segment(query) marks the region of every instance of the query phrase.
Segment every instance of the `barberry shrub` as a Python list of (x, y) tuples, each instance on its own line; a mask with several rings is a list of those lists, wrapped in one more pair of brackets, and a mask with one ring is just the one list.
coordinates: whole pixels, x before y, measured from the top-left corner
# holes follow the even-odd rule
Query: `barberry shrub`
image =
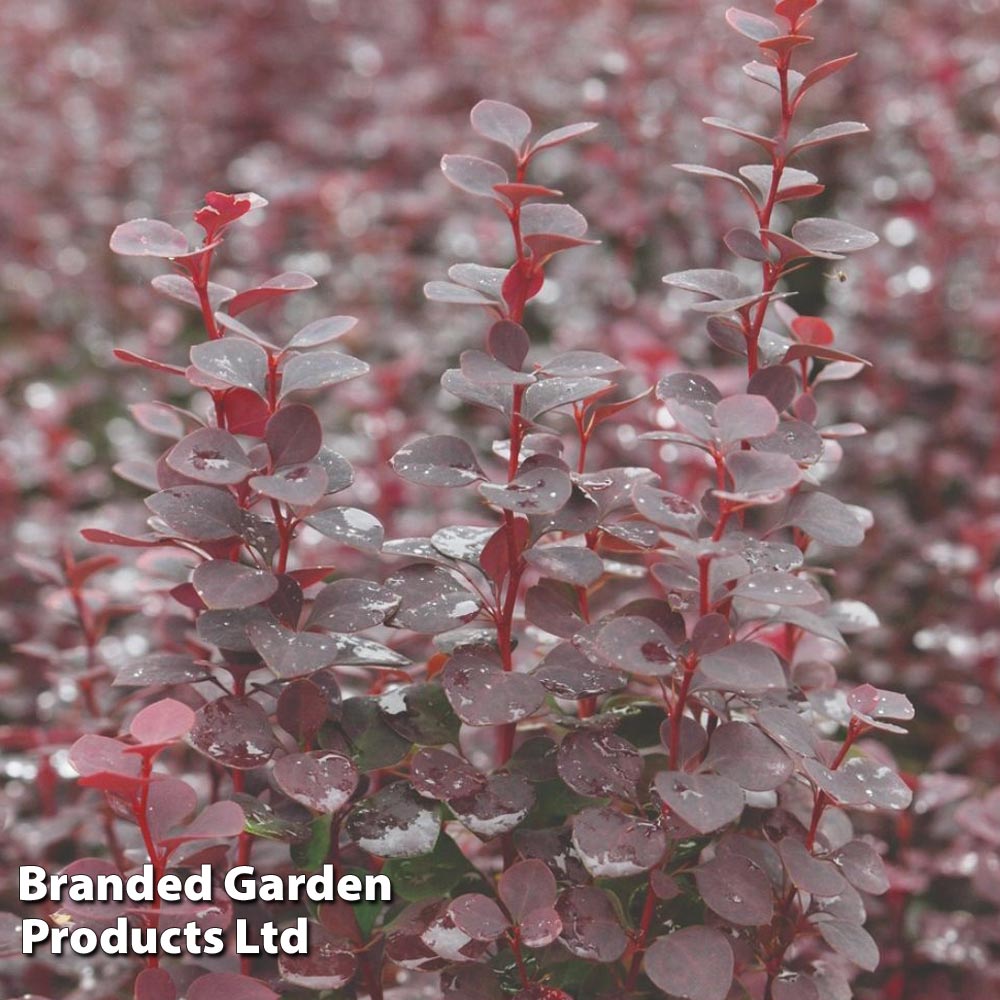
[[(98, 789), (108, 857), (74, 859), (68, 871), (123, 871), (148, 860), (158, 873), (201, 863), (254, 863), (259, 871), (311, 871), (330, 860), (342, 871), (387, 873), (398, 897), (392, 904), (325, 904), (309, 910), (311, 954), (205, 972), (198, 962), (149, 959), (131, 988), (137, 1000), (228, 994), (246, 1000), (313, 990), (340, 997), (417, 996), (431, 974), (442, 996), (472, 1000), (677, 996), (695, 1000), (844, 1000), (857, 970), (874, 970), (879, 949), (864, 929), (865, 897), (889, 886), (874, 843), (855, 833), (850, 814), (905, 809), (911, 794), (871, 736), (913, 716), (905, 697), (867, 685), (846, 689), (834, 670), (845, 638), (873, 620), (867, 605), (830, 598), (825, 550), (861, 544), (870, 517), (822, 488), (858, 424), (826, 424), (817, 389), (856, 376), (866, 363), (836, 346), (831, 326), (788, 305), (790, 275), (871, 246), (873, 235), (843, 221), (798, 215), (798, 203), (823, 192), (817, 176), (789, 162), (865, 126), (843, 121), (797, 136), (794, 117), (806, 95), (852, 57), (795, 70), (815, 1), (779, 0), (772, 18), (730, 9), (727, 22), (759, 48), (743, 72), (778, 95), (772, 136), (711, 117), (706, 123), (755, 143), (765, 158), (731, 172), (692, 164), (680, 169), (736, 188), (748, 206), (748, 224), (724, 234), (734, 268), (678, 271), (663, 279), (673, 288), (706, 296), (693, 304), (716, 348), (741, 358), (738, 373), (666, 372), (654, 387), (637, 386), (618, 359), (594, 349), (552, 354), (532, 334), (530, 307), (556, 254), (587, 251), (587, 220), (529, 174), (539, 156), (590, 131), (588, 122), (533, 137), (529, 115), (510, 104), (483, 100), (472, 109), (472, 128), (508, 162), (451, 154), (441, 162), (446, 179), (500, 211), (511, 231), (501, 264), (459, 263), (425, 289), (431, 300), (480, 308), (490, 317), (483, 350), (467, 350), (441, 380), (444, 391), (498, 421), (492, 450), (462, 431), (414, 439), (396, 452), (391, 465), (404, 480), (461, 498), (427, 537), (389, 538), (368, 510), (333, 499), (353, 484), (349, 461), (327, 447), (311, 394), (365, 374), (366, 364), (327, 346), (353, 328), (352, 318), (332, 315), (288, 335), (263, 336), (242, 314), (314, 284), (293, 272), (241, 292), (210, 280), (228, 226), (264, 204), (256, 195), (209, 194), (194, 218), (205, 234), (196, 246), (166, 222), (136, 219), (115, 230), (112, 251), (172, 262), (153, 287), (199, 311), (205, 338), (178, 364), (118, 352), (121, 360), (183, 379), (196, 392), (189, 408), (157, 401), (134, 408), (140, 425), (171, 442), (159, 460), (119, 470), (150, 493), (148, 535), (88, 529), (89, 542), (148, 549), (141, 568), (187, 610), (188, 626), (164, 637), (163, 648), (122, 669), (109, 690), (99, 663), (86, 675), (89, 723), (69, 754), (82, 786)], [(593, 443), (647, 411), (654, 426), (629, 454), (645, 464), (595, 464)], [(108, 564), (67, 562), (64, 581), (91, 651), (111, 618), (88, 608), (81, 582)], [(235, 909), (222, 897), (193, 914), (157, 906), (121, 911), (148, 928), (186, 919), (227, 927)], [(367, 557), (368, 579), (341, 574), (346, 548)], [(84, 923), (117, 915), (76, 905), (65, 916)], [(295, 911), (259, 906), (241, 917), (286, 920)], [(314, 561), (308, 531), (325, 537), (329, 560)]]

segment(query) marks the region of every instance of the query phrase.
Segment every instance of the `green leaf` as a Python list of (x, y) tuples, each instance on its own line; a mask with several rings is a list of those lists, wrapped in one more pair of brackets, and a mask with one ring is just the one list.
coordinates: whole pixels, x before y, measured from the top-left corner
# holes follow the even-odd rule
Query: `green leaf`
[(442, 687), (434, 682), (408, 685), (391, 691), (379, 699), (383, 719), (398, 734), (413, 743), (423, 746), (438, 746), (458, 742), (458, 738), (461, 722), (449, 703)]
[(359, 769), (366, 772), (392, 766), (402, 760), (410, 750), (411, 742), (403, 737), (386, 723), (384, 714), (380, 712), (377, 699), (364, 697), (346, 699), (343, 704), (341, 726), (350, 743), (350, 751)]
[(441, 834), (431, 854), (406, 859), (388, 860), (382, 870), (389, 878), (396, 892), (410, 902), (446, 896), (455, 885), (467, 874), (476, 871), (449, 835)]
[(312, 871), (317, 869), (324, 863), (329, 850), (331, 834), (331, 815), (321, 815), (312, 820), (310, 837), (306, 842), (293, 844), (290, 852), (293, 863), (299, 868), (306, 871)]
[(245, 831), (255, 836), (270, 840), (300, 842), (308, 840), (311, 833), (308, 823), (291, 821), (277, 816), (267, 804), (250, 795), (240, 794), (232, 797), (242, 809), (245, 816)]

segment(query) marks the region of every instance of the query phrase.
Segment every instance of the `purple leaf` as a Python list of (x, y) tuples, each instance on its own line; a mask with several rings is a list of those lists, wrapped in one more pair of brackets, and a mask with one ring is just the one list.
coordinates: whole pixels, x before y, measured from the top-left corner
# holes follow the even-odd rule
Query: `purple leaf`
[(468, 193), (481, 197), (501, 200), (494, 190), (495, 185), (508, 183), (509, 179), (505, 170), (495, 163), (475, 156), (448, 154), (441, 159), (441, 168), (447, 180), (455, 186)]
[(378, 519), (366, 511), (351, 507), (333, 507), (310, 515), (305, 518), (306, 523), (327, 537), (347, 546), (366, 552), (376, 553), (380, 550), (384, 537), (384, 530)]
[(191, 479), (214, 485), (233, 485), (243, 482), (253, 470), (253, 465), (234, 436), (221, 428), (201, 428), (184, 437), (167, 453), (166, 462), (174, 470)]
[[(816, 186), (817, 179), (815, 175), (807, 171), (786, 167), (782, 171), (777, 186), (779, 197), (782, 192), (791, 192)], [(753, 164), (739, 167), (739, 173), (757, 188), (762, 198), (768, 197), (772, 185), (773, 169), (772, 165)]]
[(314, 353), (294, 355), (288, 358), (282, 366), (280, 399), (295, 391), (320, 389), (362, 376), (369, 371), (369, 365), (351, 356), (332, 351), (319, 351)]
[(177, 834), (163, 839), (162, 844), (170, 850), (181, 844), (195, 841), (227, 839), (238, 836), (245, 830), (245, 816), (240, 806), (234, 801), (219, 801), (208, 805), (192, 822), (183, 827)]
[(418, 632), (434, 634), (453, 628), (474, 617), (478, 613), (480, 605), (474, 594), (459, 583), (445, 570), (427, 563), (417, 563), (406, 567), (385, 581), (386, 588), (400, 596), (402, 603), (392, 619), (393, 624)]
[(852, 712), (870, 726), (897, 733), (906, 732), (903, 728), (883, 721), (889, 719), (910, 720), (914, 718), (914, 708), (906, 696), (893, 692), (878, 689), (868, 683), (853, 689), (848, 695), (848, 704)]
[(466, 563), (478, 567), (484, 547), (495, 533), (494, 528), (468, 525), (454, 525), (436, 530), (429, 541), (436, 552), (450, 559)]
[(273, 475), (254, 476), (249, 479), (249, 486), (262, 496), (301, 508), (311, 507), (318, 503), (329, 490), (328, 474), (320, 463), (309, 463), (296, 466), (288, 466)]
[(867, 971), (874, 971), (878, 966), (880, 957), (877, 944), (861, 925), (844, 920), (836, 919), (815, 920), (815, 926), (826, 943), (839, 955), (856, 965)]
[(465, 760), (439, 748), (420, 748), (412, 758), (410, 768), (410, 778), (415, 789), (422, 795), (442, 801), (472, 795), (481, 790), (485, 783), (485, 777)]
[(278, 960), (279, 970), (282, 980), (295, 986), (316, 991), (339, 990), (354, 978), (357, 968), (357, 960), (348, 943), (332, 936), (328, 930), (319, 924), (311, 922), (308, 929), (309, 939), (309, 949), (307, 954), (281, 954)]
[(550, 651), (531, 674), (544, 688), (560, 697), (572, 699), (610, 693), (624, 689), (627, 684), (627, 676), (617, 669), (592, 663), (572, 643), (562, 643)]
[[(522, 919), (519, 925), (522, 943), (529, 948), (539, 948), (546, 947), (558, 938), (563, 928), (562, 922), (557, 911), (550, 907), (541, 907), (530, 912)], [(539, 994), (540, 1000), (551, 1000), (544, 991)], [(558, 992), (555, 1000), (559, 1000)]]
[(231, 300), (228, 307), (229, 314), (234, 317), (261, 303), (293, 293), (315, 287), (317, 283), (311, 276), (300, 272), (284, 272), (264, 282), (260, 285), (242, 292)]
[(194, 980), (187, 989), (185, 996), (186, 1000), (217, 1000), (221, 997), (225, 997), (229, 1000), (278, 1000), (278, 995), (271, 990), (260, 980), (231, 973), (209, 973)]
[(572, 491), (571, 480), (561, 469), (542, 467), (520, 472), (509, 484), (482, 483), (479, 490), (486, 501), (501, 509), (523, 514), (549, 514), (558, 511), (568, 500)]
[(529, 386), (524, 395), (523, 404), (523, 415), (530, 420), (535, 420), (542, 415), (553, 410), (587, 398), (608, 388), (612, 383), (604, 379), (590, 377), (570, 378), (552, 376)]
[(502, 287), (509, 270), (505, 268), (488, 267), (473, 263), (462, 263), (453, 265), (448, 270), (448, 277), (456, 284), (483, 294), (499, 303), (502, 297)]
[(624, 366), (621, 362), (604, 354), (595, 351), (577, 350), (558, 355), (542, 366), (540, 370), (548, 375), (575, 378), (589, 376), (599, 376), (613, 373), (623, 370)]
[(425, 297), (430, 301), (452, 304), (489, 306), (495, 308), (499, 305), (496, 300), (485, 295), (479, 291), (451, 282), (437, 280), (425, 283), (423, 289)]
[(523, 236), (538, 234), (554, 235), (575, 238), (582, 238), (587, 230), (587, 222), (584, 216), (572, 206), (562, 203), (533, 203), (523, 207), (521, 211), (521, 231)]
[(735, 30), (746, 37), (756, 42), (766, 41), (781, 36), (781, 30), (771, 21), (758, 15), (733, 7), (726, 11), (725, 16), (727, 23)]
[(431, 853), (440, 833), (440, 819), (437, 806), (420, 797), (404, 782), (396, 782), (357, 803), (347, 816), (344, 826), (349, 838), (365, 851), (382, 858), (406, 858)]
[(189, 249), (187, 237), (177, 229), (162, 221), (142, 218), (130, 221), (117, 226), (110, 239), (110, 249), (115, 253), (120, 255), (161, 257), (170, 258), (185, 255)]
[(889, 766), (864, 757), (855, 757), (847, 760), (836, 770), (830, 770), (814, 760), (805, 760), (804, 765), (808, 776), (835, 802), (848, 806), (858, 806), (867, 805), (885, 809), (900, 810), (908, 807), (912, 799), (912, 791)]
[(769, 259), (767, 249), (763, 244), (758, 234), (742, 228), (734, 228), (727, 233), (724, 238), (725, 245), (736, 255), (746, 259), (762, 262)]
[(448, 912), (455, 926), (471, 938), (478, 941), (493, 941), (509, 927), (509, 921), (495, 901), (487, 896), (477, 893), (468, 893), (459, 896), (448, 905)]
[(860, 122), (842, 121), (813, 129), (795, 144), (789, 154), (796, 152), (840, 138), (869, 132), (868, 126)]
[(685, 498), (673, 493), (655, 488), (646, 484), (639, 484), (632, 490), (632, 497), (636, 508), (642, 515), (661, 527), (694, 537), (703, 516), (701, 510), (693, 503)]
[(532, 155), (546, 149), (563, 143), (591, 131), (597, 127), (597, 122), (582, 122), (555, 129), (544, 134), (532, 145), (530, 151)]
[(743, 694), (757, 694), (772, 690), (784, 690), (787, 686), (787, 681), (779, 660), (771, 649), (759, 643), (751, 642), (737, 642), (700, 659), (694, 687), (702, 689), (737, 692)]
[(86, 734), (75, 742), (69, 752), (69, 762), (83, 778), (104, 774), (117, 774), (129, 777), (138, 777), (142, 765), (137, 755), (125, 753), (126, 746), (118, 740), (94, 734)]
[(719, 439), (725, 445), (745, 440), (764, 437), (778, 428), (778, 414), (769, 401), (761, 395), (733, 395), (721, 400), (716, 406), (715, 415)]
[(783, 839), (777, 846), (785, 869), (792, 884), (800, 890), (816, 896), (831, 897), (840, 895), (845, 889), (845, 879), (832, 862), (814, 857), (802, 842), (792, 835)]
[(698, 891), (708, 907), (725, 920), (738, 926), (758, 926), (770, 924), (773, 917), (773, 900), (771, 883), (766, 873), (750, 859), (739, 854), (732, 853), (718, 856), (696, 868), (695, 877)]
[(578, 586), (589, 586), (598, 580), (604, 573), (604, 562), (591, 550), (581, 546), (559, 545), (533, 546), (525, 555), (526, 562), (540, 571), (544, 576)]
[(768, 707), (757, 713), (757, 722), (771, 737), (788, 751), (798, 756), (815, 757), (818, 737), (806, 719), (791, 709), (778, 707)]
[(310, 461), (316, 457), (322, 445), (323, 433), (319, 418), (311, 407), (300, 404), (293, 404), (280, 408), (267, 422), (264, 435), (273, 468), (300, 465)]
[[(199, 308), (200, 302), (197, 292), (190, 278), (185, 274), (168, 274), (155, 276), (151, 282), (153, 288), (168, 297), (185, 304)], [(207, 287), (210, 308), (215, 312), (224, 304), (234, 298), (237, 294), (234, 289), (212, 282), (208, 282)]]
[(340, 579), (326, 586), (315, 597), (307, 623), (308, 627), (319, 627), (340, 633), (353, 633), (369, 627), (381, 624), (399, 607), (400, 598), (391, 591), (370, 581), (358, 579)]
[(133, 1000), (177, 1000), (177, 989), (170, 975), (166, 970), (159, 968), (148, 968), (141, 971), (136, 978), (133, 989)]
[(789, 971), (784, 971), (777, 976), (772, 985), (772, 992), (773, 1000), (821, 1000), (821, 996), (814, 980), (804, 973)]
[(403, 478), (418, 485), (445, 487), (461, 487), (486, 478), (470, 445), (461, 438), (449, 435), (440, 435), (420, 439), (399, 449), (391, 460), (392, 468)]
[(806, 579), (785, 572), (765, 571), (744, 577), (731, 592), (733, 596), (758, 602), (782, 606), (806, 606), (813, 605), (823, 600), (823, 594)]
[(545, 690), (535, 678), (526, 674), (503, 671), (498, 658), (490, 652), (470, 650), (460, 650), (452, 656), (445, 668), (442, 681), (446, 695), (457, 715), (468, 725), (487, 726), (506, 724), (519, 721), (534, 713), (544, 701)]
[(623, 738), (608, 732), (583, 730), (569, 733), (560, 743), (557, 755), (558, 774), (570, 788), (584, 796), (632, 799), (636, 794), (642, 771), (642, 759), (633, 745)]
[(204, 706), (196, 713), (196, 720), (188, 740), (196, 750), (225, 767), (246, 770), (261, 766), (269, 760), (278, 747), (266, 713), (256, 701), (235, 696), (225, 696)]
[(159, 843), (165, 839), (169, 831), (190, 820), (198, 806), (198, 797), (194, 790), (188, 783), (177, 778), (167, 778), (161, 776), (150, 784), (148, 796), (146, 800), (146, 820), (154, 843)]
[(573, 820), (573, 845), (588, 871), (594, 878), (617, 878), (633, 876), (654, 867), (662, 860), (667, 847), (666, 834), (653, 823), (609, 807), (584, 809)]
[(572, 638), (582, 627), (584, 623), (579, 613), (578, 597), (575, 592), (564, 585), (544, 578), (534, 587), (530, 588), (525, 597), (525, 617), (531, 624), (544, 631), (563, 638)]
[(864, 537), (864, 527), (848, 506), (828, 494), (817, 491), (798, 494), (792, 498), (785, 516), (785, 524), (796, 527), (823, 544), (849, 547), (860, 544)]
[[(680, 732), (678, 744), (678, 758), (676, 762), (677, 766), (683, 766), (702, 754), (709, 739), (704, 728), (697, 720), (685, 715), (680, 718)], [(660, 725), (660, 736), (661, 742), (665, 748), (670, 748), (672, 744), (673, 721), (668, 717)]]
[(628, 941), (609, 896), (600, 888), (583, 886), (570, 888), (560, 896), (555, 908), (562, 923), (561, 943), (574, 955), (585, 960), (605, 963), (616, 962), (625, 951)]
[(358, 321), (354, 316), (330, 316), (311, 322), (297, 332), (288, 343), (286, 349), (300, 350), (313, 348), (338, 339), (355, 327)]
[(742, 497), (752, 498), (757, 495), (762, 495), (789, 490), (801, 482), (802, 474), (796, 462), (786, 455), (774, 453), (764, 453), (748, 451), (740, 451), (728, 456), (726, 463), (727, 469), (733, 480), (735, 493)]
[[(707, 117), (702, 119), (703, 123), (711, 127), (734, 134), (752, 141), (769, 151), (774, 150), (777, 144), (775, 139), (759, 134), (727, 120), (715, 117)], [(766, 260), (766, 256), (751, 259)], [(726, 243), (728, 244), (728, 233)]]
[(725, 722), (713, 732), (705, 764), (734, 781), (744, 790), (761, 792), (777, 789), (790, 777), (794, 768), (791, 760), (778, 745), (756, 727), (743, 721)]
[(530, 342), (527, 334), (523, 327), (509, 320), (502, 320), (493, 324), (488, 334), (487, 343), (489, 352), (500, 362), (515, 371), (520, 371), (530, 347)]
[(669, 274), (663, 277), (663, 282), (671, 286), (708, 295), (715, 299), (734, 299), (747, 295), (748, 289), (732, 271), (717, 269), (693, 269)]
[(529, 373), (514, 370), (484, 351), (470, 350), (462, 352), (460, 359), (461, 372), (470, 382), (483, 385), (529, 385), (535, 382), (535, 376)]
[(307, 632), (296, 632), (274, 623), (256, 623), (249, 626), (248, 632), (249, 640), (273, 673), (281, 680), (305, 676), (325, 667), (344, 662), (341, 658), (343, 648), (338, 639)]
[(174, 742), (188, 733), (194, 724), (195, 714), (187, 705), (169, 698), (154, 703), (142, 709), (132, 720), (129, 726), (130, 735), (141, 745), (154, 746)]
[(471, 830), (486, 841), (516, 829), (524, 820), (536, 799), (531, 785), (525, 777), (519, 774), (496, 772), (487, 778), (483, 787), (470, 795), (449, 800), (448, 805), (460, 821)]
[[(790, 456), (797, 464), (812, 465), (822, 457), (824, 450), (823, 438), (809, 423), (797, 420), (783, 420), (775, 433), (758, 439), (753, 443), (756, 450), (781, 453)], [(777, 370), (787, 370), (783, 365)]]
[(699, 833), (704, 834), (710, 833), (739, 819), (744, 807), (744, 794), (736, 783), (725, 777), (707, 774), (688, 774), (679, 772), (663, 771), (657, 774), (654, 781), (654, 787), (661, 800), (683, 821)]
[(189, 655), (163, 653), (148, 655), (119, 669), (114, 681), (114, 686), (123, 687), (141, 687), (190, 683), (205, 679), (207, 672), (205, 667), (195, 662)]
[(327, 814), (337, 813), (350, 799), (359, 781), (359, 773), (352, 761), (342, 755), (326, 751), (315, 751), (310, 753), (292, 754), (282, 757), (275, 763), (272, 773), (274, 781), (281, 790), (292, 799), (316, 813)]
[(861, 840), (853, 840), (841, 847), (831, 855), (831, 859), (840, 869), (846, 879), (852, 886), (860, 891), (878, 895), (888, 892), (890, 884), (882, 859), (871, 845)]
[(792, 228), (792, 237), (801, 244), (811, 250), (829, 253), (846, 254), (869, 248), (878, 242), (878, 236), (868, 231), (842, 221), (824, 218), (808, 218), (798, 221)]
[(470, 118), (473, 129), (480, 135), (507, 147), (516, 154), (520, 153), (531, 130), (532, 124), (530, 117), (521, 109), (508, 103), (492, 100), (481, 100), (473, 108), (470, 114)]
[(264, 349), (256, 344), (232, 336), (192, 346), (190, 353), (191, 363), (197, 370), (224, 385), (250, 389), (263, 397), (266, 393), (268, 357)]
[(193, 587), (207, 607), (219, 609), (244, 608), (267, 602), (278, 590), (278, 580), (269, 571), (256, 569), (238, 563), (220, 559), (203, 563), (195, 569), (192, 579)]
[(498, 894), (514, 921), (518, 923), (532, 911), (543, 908), (550, 908), (555, 905), (557, 897), (556, 881), (550, 869), (541, 861), (534, 859), (514, 863), (501, 874), (498, 884)]
[(654, 984), (667, 993), (685, 1000), (724, 1000), (728, 996), (733, 977), (734, 961), (733, 951), (727, 939), (719, 930), (703, 926), (691, 926), (654, 940), (647, 949), (643, 961), (645, 971)]
[(788, 408), (794, 400), (797, 390), (797, 384), (795, 376), (791, 369), (783, 365), (772, 365), (771, 367), (759, 369), (749, 380), (747, 389), (749, 393), (767, 398), (774, 408), (780, 413)]
[(666, 632), (650, 619), (636, 616), (626, 616), (611, 620), (598, 634), (595, 643), (595, 650), (610, 663), (626, 672), (655, 677), (669, 676), (674, 673), (676, 666), (676, 646)]
[(723, 180), (734, 185), (744, 193), (753, 205), (753, 198), (745, 182), (736, 176), (721, 170), (704, 165), (681, 163), (675, 163), (671, 165), (676, 169), (689, 174)]

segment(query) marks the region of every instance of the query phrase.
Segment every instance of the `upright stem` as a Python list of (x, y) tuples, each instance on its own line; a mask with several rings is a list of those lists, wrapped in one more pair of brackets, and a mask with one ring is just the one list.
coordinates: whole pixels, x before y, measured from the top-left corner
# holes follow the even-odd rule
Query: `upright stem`
[[(786, 143), (794, 111), (790, 103), (788, 85), (789, 58), (786, 54), (781, 57), (777, 67), (781, 100), (781, 117), (772, 155), (772, 170), (769, 191), (763, 206), (757, 212), (760, 231), (769, 229), (786, 161)], [(749, 312), (743, 317), (747, 343), (748, 376), (752, 376), (758, 369), (758, 343), (769, 302), (769, 295), (774, 289), (781, 276), (781, 266), (766, 260), (761, 263), (763, 296), (750, 319)]]

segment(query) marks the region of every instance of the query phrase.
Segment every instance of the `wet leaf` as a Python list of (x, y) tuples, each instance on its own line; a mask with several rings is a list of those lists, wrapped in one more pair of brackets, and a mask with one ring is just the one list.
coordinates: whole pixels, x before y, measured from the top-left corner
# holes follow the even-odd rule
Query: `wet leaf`
[(479, 610), (479, 602), (473, 593), (460, 584), (447, 571), (428, 563), (416, 563), (404, 568), (385, 581), (386, 588), (401, 597), (401, 605), (392, 620), (393, 624), (421, 633), (434, 634), (453, 628), (475, 617)]
[(396, 782), (369, 796), (354, 806), (345, 821), (344, 828), (351, 840), (364, 850), (381, 858), (406, 858), (429, 854), (434, 848), (440, 832), (440, 818), (437, 805), (420, 797), (406, 783)]
[(779, 788), (791, 775), (794, 768), (791, 760), (774, 741), (753, 725), (743, 722), (735, 721), (721, 724), (712, 734), (709, 750), (705, 763), (721, 774), (733, 780), (742, 788), (749, 791), (767, 791)]
[(635, 747), (626, 740), (612, 733), (583, 730), (569, 733), (560, 743), (557, 755), (558, 774), (569, 787), (585, 796), (630, 799), (635, 796), (642, 771), (642, 759)]
[(266, 713), (253, 699), (234, 696), (225, 696), (203, 706), (196, 714), (196, 719), (188, 740), (194, 748), (209, 758), (226, 767), (241, 770), (252, 769), (266, 764), (278, 747)]
[(770, 924), (773, 917), (773, 900), (771, 883), (766, 873), (750, 859), (734, 853), (718, 856), (696, 868), (695, 877), (698, 891), (708, 906), (723, 919), (738, 926), (758, 926)]
[(318, 813), (331, 814), (340, 810), (350, 799), (358, 783), (359, 775), (357, 768), (347, 757), (327, 751), (315, 751), (310, 753), (290, 754), (282, 757), (275, 763), (272, 773), (274, 781), (283, 792), (295, 801)]
[(633, 876), (650, 869), (661, 861), (667, 848), (666, 834), (654, 824), (638, 817), (620, 812), (612, 807), (584, 809), (573, 820), (573, 844), (589, 873), (596, 878), (619, 878)]
[(680, 772), (663, 771), (657, 774), (654, 780), (654, 787), (661, 800), (682, 820), (699, 833), (708, 834), (739, 819), (744, 807), (744, 794), (736, 783), (722, 776), (707, 774), (687, 774)]
[(243, 608), (267, 602), (278, 591), (278, 579), (269, 572), (226, 560), (211, 560), (196, 567), (191, 580), (198, 595), (208, 608), (222, 609)]
[(481, 651), (461, 650), (450, 659), (443, 673), (443, 686), (449, 701), (457, 714), (466, 724), (476, 726), (499, 725), (519, 721), (535, 712), (544, 701), (545, 691), (536, 679), (529, 675), (504, 671), (494, 654)]
[(732, 948), (726, 938), (719, 930), (702, 926), (691, 926), (654, 940), (647, 949), (643, 961), (645, 971), (654, 984), (669, 994), (685, 1000), (724, 1000), (728, 996), (733, 977), (734, 959)]
[(561, 943), (574, 955), (585, 960), (605, 963), (618, 961), (627, 946), (627, 938), (608, 895), (601, 889), (586, 886), (570, 888), (562, 894), (556, 905), (556, 911), (562, 923)]
[(462, 438), (446, 435), (440, 435), (421, 439), (398, 450), (391, 460), (392, 468), (404, 479), (424, 486), (455, 487), (464, 486), (486, 478), (470, 446)]

